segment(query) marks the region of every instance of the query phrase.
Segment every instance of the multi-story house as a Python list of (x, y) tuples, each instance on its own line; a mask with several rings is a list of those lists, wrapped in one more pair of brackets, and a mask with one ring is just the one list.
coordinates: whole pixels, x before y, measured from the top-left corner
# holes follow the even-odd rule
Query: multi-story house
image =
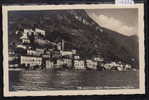
[(22, 43), (30, 43), (30, 41), (27, 35), (28, 34), (23, 34), (20, 38)]
[(77, 69), (85, 69), (85, 64), (84, 60), (74, 60), (74, 68)]
[(72, 67), (72, 59), (67, 58), (63, 58), (64, 64), (68, 65), (66, 66), (68, 67)]
[(54, 65), (53, 61), (49, 60), (46, 60), (46, 66), (44, 66), (48, 69), (54, 69)]
[(40, 35), (45, 36), (45, 31), (41, 29), (37, 28), (35, 28), (34, 35), (37, 36), (38, 35), (39, 36)]
[(94, 61), (89, 59), (87, 60), (86, 61), (86, 67), (89, 69), (97, 69), (97, 61)]
[[(36, 36), (39, 35), (43, 35), (44, 37), (46, 32), (44, 30), (37, 28), (33, 29), (29, 28), (31, 29), (24, 29), (23, 34), (32, 35), (32, 34)], [(18, 33), (18, 30), (15, 32)]]
[(37, 66), (35, 65), (41, 66), (42, 64), (42, 57), (30, 56), (20, 56), (20, 64), (26, 66), (24, 67), (28, 67)]
[(24, 29), (23, 34), (31, 35), (34, 34), (34, 33), (33, 29)]

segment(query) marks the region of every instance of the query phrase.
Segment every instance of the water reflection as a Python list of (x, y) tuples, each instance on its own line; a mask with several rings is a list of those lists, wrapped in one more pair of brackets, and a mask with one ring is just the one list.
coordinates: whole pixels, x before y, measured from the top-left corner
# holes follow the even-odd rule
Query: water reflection
[(107, 87), (111, 88), (115, 87), (116, 88), (122, 88), (120, 87), (129, 88), (137, 88), (139, 87), (138, 72), (108, 72), (90, 71), (56, 71), (44, 70), (42, 71), (10, 71), (9, 76), (10, 86), (10, 90), (13, 91), (19, 90), (30, 91), (49, 90), (63, 90), (70, 89), (68, 90), (81, 89), (103, 89)]

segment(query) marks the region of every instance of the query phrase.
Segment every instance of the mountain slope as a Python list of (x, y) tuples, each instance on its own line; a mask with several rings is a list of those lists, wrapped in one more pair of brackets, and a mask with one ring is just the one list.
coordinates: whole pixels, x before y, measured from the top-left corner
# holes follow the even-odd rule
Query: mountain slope
[[(127, 63), (134, 64), (136, 68), (137, 65), (138, 67), (138, 48), (137, 37), (135, 36), (127, 37), (129, 36), (124, 36), (118, 33), (102, 27), (100, 26), (96, 23), (89, 17), (85, 11), (81, 10), (60, 10), (58, 11), (34, 11), (26, 12), (28, 11), (20, 12), (9, 12), (9, 37), (13, 37), (8, 41), (11, 42), (15, 40), (17, 43), (17, 37), (13, 33), (17, 30), (15, 29), (32, 28), (37, 27), (45, 30), (46, 32), (46, 39), (50, 41), (55, 42), (59, 41), (62, 39), (66, 40), (65, 41), (65, 49), (77, 49), (77, 52), (83, 57), (92, 57), (98, 55), (102, 55), (105, 59), (110, 60), (121, 60)], [(135, 58), (135, 61), (130, 60)]]

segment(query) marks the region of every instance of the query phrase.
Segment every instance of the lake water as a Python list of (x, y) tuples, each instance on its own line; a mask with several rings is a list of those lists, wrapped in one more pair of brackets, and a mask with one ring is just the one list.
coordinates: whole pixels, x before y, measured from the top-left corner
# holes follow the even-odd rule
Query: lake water
[(108, 89), (131, 88), (139, 88), (139, 75), (138, 71), (128, 71), (124, 72), (114, 71), (73, 71), (75, 70), (69, 71), (67, 70), (63, 71), (59, 71), (44, 70), (40, 71), (9, 71), (9, 87), (10, 91), (31, 91), (58, 90), (72, 90), (91, 89)]

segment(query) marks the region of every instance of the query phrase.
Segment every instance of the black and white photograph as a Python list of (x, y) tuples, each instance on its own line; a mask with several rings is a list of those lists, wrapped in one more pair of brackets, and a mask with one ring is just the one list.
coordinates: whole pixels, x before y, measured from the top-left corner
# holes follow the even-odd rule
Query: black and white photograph
[(4, 78), (4, 96), (34, 96), (57, 95), (83, 95), (126, 94), (143, 94), (145, 90), (144, 76), (144, 37), (143, 4), (136, 4), (129, 6), (116, 6), (112, 4), (84, 4), (80, 5), (40, 5), (24, 6), (26, 5), (3, 6), (3, 42), (4, 46), (3, 50), (4, 62), (3, 60)]

